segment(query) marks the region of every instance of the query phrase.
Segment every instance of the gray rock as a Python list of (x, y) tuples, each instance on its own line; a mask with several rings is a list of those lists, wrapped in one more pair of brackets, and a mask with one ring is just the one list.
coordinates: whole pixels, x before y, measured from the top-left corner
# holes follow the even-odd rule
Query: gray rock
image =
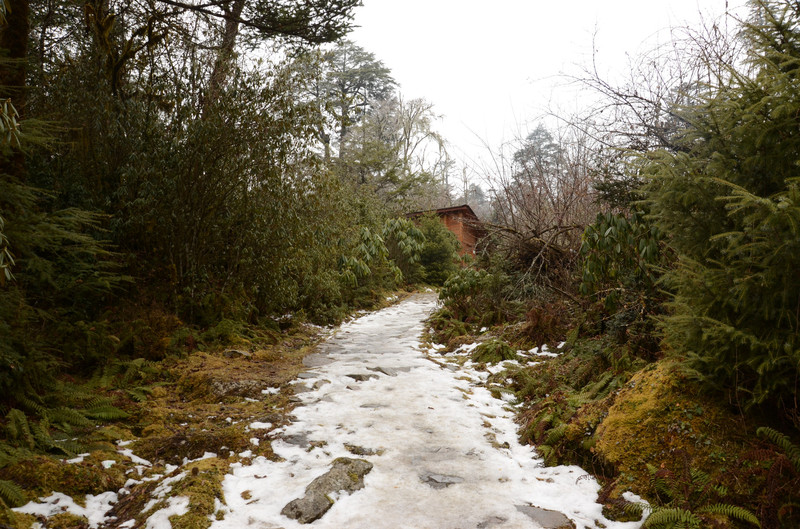
[(544, 529), (575, 529), (575, 524), (562, 513), (555, 511), (541, 508), (530, 505), (516, 505), (516, 509), (526, 515), (541, 526)]
[(344, 446), (349, 452), (355, 455), (362, 456), (368, 456), (377, 454), (378, 452), (374, 450), (355, 445), (345, 443)]
[(326, 384), (332, 383), (328, 380), (324, 379), (323, 380), (319, 380), (314, 383), (312, 387), (314, 390), (318, 390)]
[(297, 378), (302, 379), (310, 379), (317, 378), (318, 374), (310, 372), (302, 372), (297, 375)]
[(397, 376), (398, 372), (397, 370), (392, 368), (386, 367), (377, 367), (373, 368), (368, 368), (369, 370), (387, 375), (392, 377)]
[(378, 376), (373, 374), (348, 374), (346, 376), (351, 378), (359, 382), (363, 382), (373, 378), (378, 378)]
[(302, 362), (304, 366), (313, 368), (314, 367), (318, 367), (330, 364), (335, 361), (327, 355), (320, 353), (314, 353), (304, 357)]
[(457, 476), (453, 476), (433, 473), (427, 473), (420, 476), (420, 479), (435, 489), (442, 489), (454, 484), (462, 483), (464, 479)]
[(209, 383), (209, 390), (218, 398), (235, 396), (238, 397), (261, 397), (261, 391), (265, 385), (264, 382), (256, 380), (220, 380), (212, 379)]
[(250, 358), (253, 354), (242, 350), (230, 349), (223, 352), (222, 355), (227, 358)]
[(308, 448), (310, 445), (308, 438), (305, 434), (295, 434), (282, 437), (282, 440), (288, 444), (296, 446), (303, 448)]
[(492, 516), (481, 522), (477, 525), (477, 529), (486, 529), (490, 527), (504, 523), (508, 520), (505, 518), (494, 516)]
[(330, 470), (312, 481), (306, 488), (304, 497), (293, 500), (282, 509), (281, 514), (304, 524), (310, 523), (322, 517), (334, 503), (330, 495), (339, 491), (343, 491), (349, 494), (364, 487), (364, 476), (372, 470), (373, 465), (365, 460), (345, 458), (339, 458), (334, 461)]

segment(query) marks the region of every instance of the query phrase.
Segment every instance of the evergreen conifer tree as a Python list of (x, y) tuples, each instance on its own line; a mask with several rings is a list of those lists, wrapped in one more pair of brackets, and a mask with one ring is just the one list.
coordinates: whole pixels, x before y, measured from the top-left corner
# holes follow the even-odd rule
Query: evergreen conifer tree
[(670, 317), (663, 321), (667, 344), (689, 356), (689, 363), (711, 385), (728, 392), (744, 407), (765, 403), (776, 404), (797, 418), (796, 396), (800, 379), (800, 130), (800, 3), (786, 1), (754, 0), (751, 20), (743, 26), (742, 38), (746, 39), (748, 53), (743, 64), (729, 65), (714, 85), (699, 91), (694, 103), (678, 112), (690, 125), (680, 138), (681, 149), (651, 153), (645, 172), (649, 179), (645, 190), (654, 221), (668, 236), (679, 257), (677, 266), (666, 278), (675, 294)]

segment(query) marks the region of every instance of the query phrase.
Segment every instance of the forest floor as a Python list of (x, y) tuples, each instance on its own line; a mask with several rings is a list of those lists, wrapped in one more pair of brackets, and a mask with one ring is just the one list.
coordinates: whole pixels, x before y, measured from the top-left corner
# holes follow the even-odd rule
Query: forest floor
[(312, 522), (316, 527), (500, 528), (525, 527), (636, 528), (640, 523), (606, 520), (597, 499), (600, 484), (578, 466), (547, 466), (532, 448), (518, 442), (514, 397), (497, 380), (497, 373), (514, 365), (531, 365), (559, 354), (533, 350), (499, 366), (471, 361), (469, 345), (444, 355), (439, 345), (423, 342), (424, 320), (436, 306), (435, 294), (415, 294), (395, 305), (360, 317), (334, 330), (309, 329), (259, 351), (228, 349), (212, 353), (195, 353), (173, 363), (173, 382), (158, 388), (126, 425), (96, 430), (96, 449), (72, 460), (52, 463), (41, 460), (12, 468), (11, 474), (28, 472), (29, 494), (40, 499), (6, 514), (0, 522), (16, 527), (61, 527), (232, 528), (236, 527), (289, 528)]

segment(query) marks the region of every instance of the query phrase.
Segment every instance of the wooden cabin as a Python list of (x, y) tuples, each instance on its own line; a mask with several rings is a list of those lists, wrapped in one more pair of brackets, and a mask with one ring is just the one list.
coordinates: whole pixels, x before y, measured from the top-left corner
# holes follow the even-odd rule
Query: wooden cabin
[(483, 233), (480, 220), (468, 204), (444, 208), (434, 210), (414, 212), (406, 214), (406, 218), (414, 219), (427, 214), (436, 214), (450, 231), (455, 234), (461, 245), (459, 253), (463, 255), (469, 254), (474, 256), (477, 242)]

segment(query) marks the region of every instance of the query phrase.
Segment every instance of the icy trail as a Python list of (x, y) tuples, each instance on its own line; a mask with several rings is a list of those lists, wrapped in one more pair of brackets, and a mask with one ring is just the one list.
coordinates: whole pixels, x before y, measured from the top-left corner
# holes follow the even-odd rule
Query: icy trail
[[(309, 372), (296, 382), (302, 403), (294, 412), (297, 420), (284, 429), (271, 432), (281, 438), (273, 441), (273, 450), (286, 461), (276, 463), (257, 457), (250, 466), (236, 466), (223, 483), (228, 512), (223, 520), (213, 522), (212, 529), (271, 528), (295, 528), (304, 526), (279, 514), (287, 503), (303, 496), (306, 485), (327, 471), (336, 457), (365, 458), (375, 466), (365, 478), (365, 488), (347, 496), (337, 496), (331, 509), (311, 526), (322, 528), (414, 529), (531, 528), (541, 527), (524, 512), (529, 505), (564, 513), (580, 528), (634, 529), (640, 524), (607, 521), (595, 501), (599, 485), (577, 466), (544, 467), (536, 453), (518, 443), (513, 415), (506, 402), (494, 398), (481, 386), (479, 373), (468, 368), (456, 370), (441, 366), (427, 358), (418, 341), (424, 319), (436, 305), (434, 295), (417, 295), (399, 304), (343, 325), (322, 348), (322, 353), (309, 358)], [(375, 454), (363, 456), (353, 455), (344, 445), (359, 447)]]

